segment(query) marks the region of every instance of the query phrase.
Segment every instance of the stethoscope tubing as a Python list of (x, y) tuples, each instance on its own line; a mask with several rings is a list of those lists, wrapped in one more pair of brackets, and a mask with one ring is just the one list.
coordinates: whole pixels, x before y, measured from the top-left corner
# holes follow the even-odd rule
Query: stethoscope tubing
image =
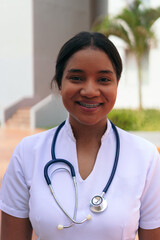
[(66, 212), (57, 199), (52, 187), (52, 186), (50, 183), (49, 186), (50, 190), (57, 204), (63, 212), (72, 222), (72, 223), (81, 224), (81, 222), (79, 222), (75, 221), (76, 216), (77, 212), (77, 188), (75, 179), (74, 178), (76, 177), (73, 177), (74, 186), (75, 190), (75, 196), (76, 198), (75, 203), (74, 214), (73, 218)]
[(111, 184), (115, 174), (117, 168), (119, 156), (120, 148), (120, 141), (118, 132), (114, 124), (111, 122), (112, 127), (114, 131), (116, 138), (116, 150), (115, 159), (112, 171), (108, 181), (105, 187), (102, 192), (103, 192), (103, 196), (105, 192), (105, 195), (108, 190)]
[[(51, 184), (50, 178), (49, 178), (48, 174), (48, 170), (49, 166), (55, 163), (60, 162), (64, 163), (68, 165), (70, 169), (72, 177), (76, 176), (74, 168), (72, 164), (68, 161), (64, 159), (57, 159), (55, 153), (56, 142), (59, 132), (64, 125), (65, 123), (65, 121), (58, 126), (58, 127), (55, 133), (52, 143), (51, 148), (51, 152), (52, 160), (47, 163), (44, 169), (44, 173), (45, 177), (46, 180), (48, 185)], [(114, 131), (116, 138), (116, 150), (115, 159), (111, 174), (107, 183), (102, 192), (103, 196), (107, 192), (111, 184), (115, 174), (117, 168), (119, 156), (120, 148), (120, 141), (118, 132), (114, 124), (111, 122), (112, 127)]]
[[(86, 221), (91, 219), (91, 215), (88, 215), (84, 220), (80, 221), (81, 222), (76, 221), (77, 211), (78, 199), (76, 177), (75, 171), (73, 165), (68, 161), (64, 159), (58, 158), (56, 158), (55, 147), (56, 149), (56, 143), (59, 132), (66, 122), (64, 120), (57, 128), (53, 138), (51, 148), (51, 152), (52, 160), (51, 160), (45, 165), (44, 170), (44, 176), (52, 194), (56, 202), (65, 215), (70, 219), (72, 223), (68, 226), (58, 225), (58, 229), (68, 228), (72, 226), (74, 223), (77, 224), (81, 224)], [(71, 174), (74, 183), (75, 193), (75, 205), (73, 217), (72, 217), (66, 212), (57, 199), (55, 194), (53, 190), (52, 184), (48, 172), (50, 166), (55, 164), (56, 163), (63, 163), (69, 167), (70, 171), (65, 168), (64, 169)], [(112, 170), (108, 181), (106, 185), (103, 190), (101, 195), (98, 195), (92, 198), (90, 205), (90, 209), (94, 212), (101, 212), (105, 210), (107, 206), (107, 202), (103, 197), (107, 192), (111, 184), (115, 174), (117, 167), (119, 158), (120, 148), (120, 140), (118, 132), (114, 124), (111, 121), (112, 128), (115, 134), (116, 140), (116, 149), (115, 158)], [(100, 205), (94, 206), (97, 199), (101, 199), (104, 205)], [(63, 168), (58, 168), (53, 171), (54, 174), (58, 169), (62, 169)]]
[(65, 123), (65, 121), (64, 121), (58, 126), (53, 139), (51, 147), (51, 152), (52, 160), (56, 160), (55, 161), (57, 160), (55, 154), (55, 148), (57, 137), (59, 133), (59, 132), (64, 125)]
[(51, 192), (56, 202), (59, 207), (63, 212), (71, 221), (72, 223), (70, 225), (66, 226), (59, 225), (58, 228), (60, 227), (60, 229), (63, 228), (68, 228), (72, 226), (74, 224), (81, 224), (90, 219), (87, 217), (81, 221), (76, 221), (77, 211), (78, 203), (78, 199), (77, 184), (75, 175), (73, 166), (66, 160), (62, 159), (58, 159), (58, 162), (66, 163), (65, 164), (70, 167), (70, 171), (64, 168), (59, 168), (55, 170), (54, 171), (53, 173), (60, 169), (60, 170), (63, 169), (68, 172), (69, 172), (69, 174), (73, 175), (72, 177), (74, 185), (75, 193), (75, 201), (74, 214), (72, 218), (67, 212), (66, 212), (57, 199), (53, 189), (52, 186), (51, 181), (48, 175), (48, 170), (49, 166), (55, 163), (55, 160), (53, 163), (53, 160), (49, 161), (46, 165), (44, 169), (44, 175)]
[(48, 174), (48, 169), (50, 165), (60, 162), (60, 163), (64, 163), (69, 167), (71, 172), (72, 178), (76, 176), (75, 173), (75, 171), (73, 165), (68, 161), (64, 159), (54, 159), (52, 160), (51, 160), (45, 165), (44, 170), (44, 174), (47, 184), (50, 185), (51, 183), (51, 181)]

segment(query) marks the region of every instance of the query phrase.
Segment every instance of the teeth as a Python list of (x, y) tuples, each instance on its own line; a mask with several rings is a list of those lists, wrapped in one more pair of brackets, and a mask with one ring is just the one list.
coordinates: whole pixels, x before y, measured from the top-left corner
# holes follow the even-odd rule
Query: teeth
[(95, 108), (99, 106), (101, 104), (91, 104), (79, 102), (80, 105), (85, 107), (88, 108)]

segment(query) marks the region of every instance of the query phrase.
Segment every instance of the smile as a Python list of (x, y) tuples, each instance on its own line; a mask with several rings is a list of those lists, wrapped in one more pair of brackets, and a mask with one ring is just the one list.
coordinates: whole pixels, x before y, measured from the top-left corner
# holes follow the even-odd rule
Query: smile
[(96, 108), (100, 106), (101, 104), (102, 103), (92, 104), (80, 102), (78, 102), (78, 104), (84, 107), (89, 108)]

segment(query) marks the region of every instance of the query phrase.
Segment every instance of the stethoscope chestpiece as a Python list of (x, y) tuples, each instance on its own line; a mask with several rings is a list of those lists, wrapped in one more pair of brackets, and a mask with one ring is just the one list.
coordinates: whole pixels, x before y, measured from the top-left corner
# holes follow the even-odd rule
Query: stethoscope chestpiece
[(91, 211), (96, 213), (103, 212), (107, 207), (107, 201), (104, 197), (103, 199), (103, 196), (98, 195), (94, 196), (91, 200), (90, 205), (90, 209)]

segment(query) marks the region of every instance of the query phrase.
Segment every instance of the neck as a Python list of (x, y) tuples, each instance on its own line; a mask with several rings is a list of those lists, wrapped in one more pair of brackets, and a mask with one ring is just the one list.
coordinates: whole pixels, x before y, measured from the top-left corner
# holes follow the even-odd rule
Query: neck
[(107, 128), (107, 120), (100, 124), (99, 123), (94, 125), (85, 125), (78, 122), (77, 122), (73, 124), (71, 123), (72, 128), (74, 136), (77, 141), (81, 140), (86, 142), (95, 140), (99, 142), (101, 141), (101, 139)]

